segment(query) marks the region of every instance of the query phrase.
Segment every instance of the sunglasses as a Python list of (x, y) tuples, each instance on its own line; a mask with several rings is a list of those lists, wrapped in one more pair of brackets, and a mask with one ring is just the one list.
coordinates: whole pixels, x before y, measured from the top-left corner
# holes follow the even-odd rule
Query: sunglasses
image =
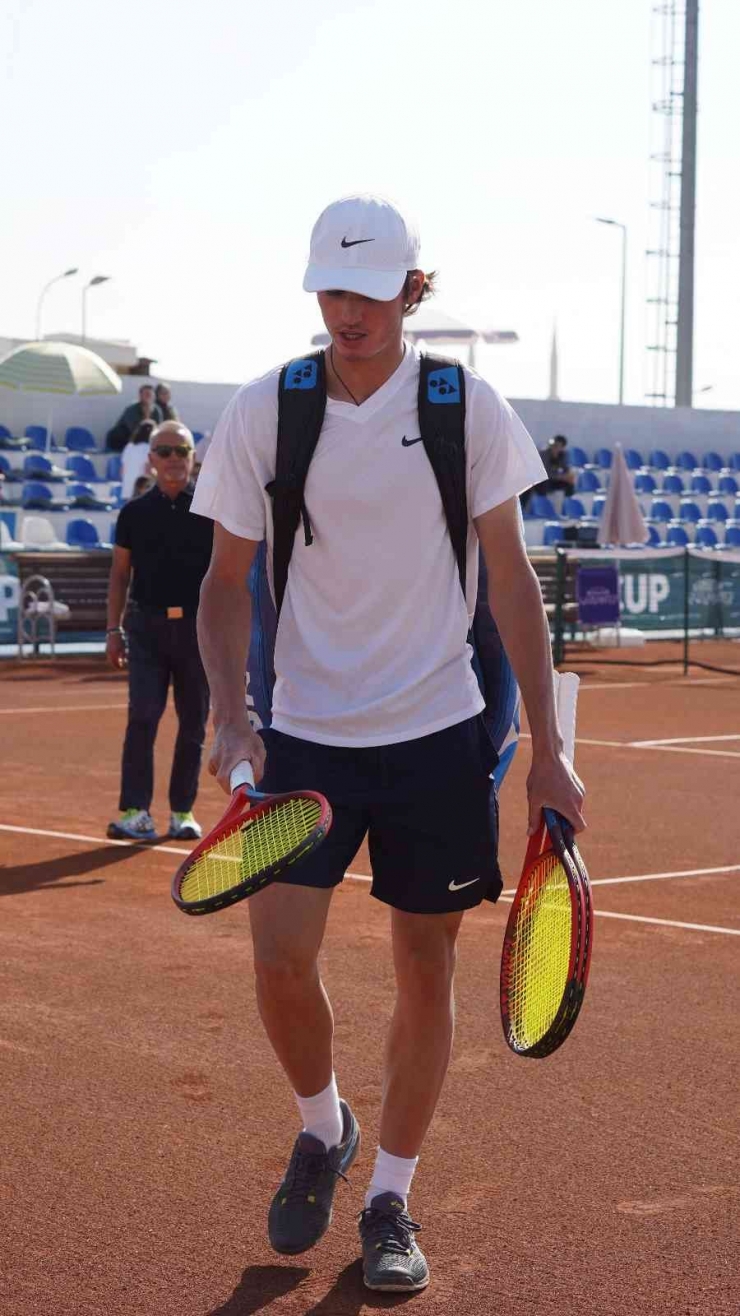
[(154, 447), (153, 451), (159, 456), (166, 458), (170, 457), (173, 453), (179, 457), (184, 458), (191, 454), (195, 450), (189, 445), (185, 444), (173, 445), (161, 444)]

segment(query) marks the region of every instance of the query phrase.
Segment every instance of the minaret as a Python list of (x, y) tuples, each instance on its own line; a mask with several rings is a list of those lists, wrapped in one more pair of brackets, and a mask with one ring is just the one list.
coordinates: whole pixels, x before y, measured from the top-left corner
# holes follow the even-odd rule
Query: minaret
[(555, 323), (553, 327), (550, 355), (550, 378), (548, 400), (559, 400), (558, 383), (558, 355), (556, 329)]

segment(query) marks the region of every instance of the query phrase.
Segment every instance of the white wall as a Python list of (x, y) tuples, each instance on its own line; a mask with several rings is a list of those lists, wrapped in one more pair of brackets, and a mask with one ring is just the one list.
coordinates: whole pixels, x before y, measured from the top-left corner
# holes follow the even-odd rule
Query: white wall
[[(584, 447), (589, 455), (599, 446), (611, 447), (617, 441), (646, 453), (653, 447), (662, 447), (673, 457), (685, 447), (699, 454), (716, 449), (723, 457), (740, 450), (740, 412), (608, 405), (528, 399), (510, 399), (540, 448), (556, 433), (565, 433), (571, 443)], [(121, 395), (87, 399), (21, 394), (0, 387), (0, 422), (19, 434), (29, 424), (48, 424), (51, 415), (54, 432), (60, 437), (68, 425), (80, 424), (94, 432), (100, 444), (126, 405), (136, 399), (144, 377), (123, 376)], [(225, 406), (239, 385), (235, 383), (205, 383), (170, 380), (175, 404), (183, 421), (193, 430), (211, 432)]]

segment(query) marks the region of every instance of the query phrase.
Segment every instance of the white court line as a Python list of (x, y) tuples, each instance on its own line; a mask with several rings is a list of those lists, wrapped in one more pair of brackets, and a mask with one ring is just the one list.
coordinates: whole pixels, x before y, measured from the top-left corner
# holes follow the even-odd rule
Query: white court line
[(31, 713), (63, 713), (80, 711), (89, 713), (101, 710), (116, 709), (124, 709), (128, 707), (127, 703), (105, 704), (98, 704), (92, 703), (78, 706), (66, 706), (50, 705), (46, 707), (29, 707), (7, 708), (0, 709), (0, 715)]
[[(595, 916), (660, 926), (672, 927), (707, 932), (740, 936), (740, 928), (736, 929), (709, 925), (703, 925), (666, 919), (600, 910), (594, 910)], [(513, 896), (502, 893), (500, 900), (513, 904)]]
[[(576, 746), (583, 745), (601, 747), (631, 749), (644, 749), (649, 751), (681, 753), (697, 755), (721, 757), (740, 758), (740, 751), (700, 749), (695, 749), (681, 745), (646, 742), (623, 742), (608, 740), (586, 738), (578, 736), (576, 740)], [(531, 740), (531, 735), (523, 731), (520, 735), (521, 740)]]
[[(740, 929), (713, 926), (600, 910), (596, 910), (596, 916), (635, 922), (729, 935), (740, 935)], [(0, 830), (17, 833), (88, 842), (98, 845), (120, 845), (143, 849), (152, 849), (156, 851), (158, 847), (144, 846), (139, 843), (38, 829), (0, 824)], [(740, 869), (739, 865), (726, 868), (699, 870), (690, 870), (683, 873), (639, 876), (635, 878), (607, 879), (597, 879), (592, 885), (614, 882), (624, 882), (646, 880), (660, 876), (687, 876), (705, 873), (734, 871)], [(372, 877), (347, 871), (345, 877), (366, 883), (371, 883)], [(192, 851), (169, 846), (162, 854), (177, 854), (188, 855)], [(512, 903), (513, 893), (503, 892), (500, 899), (506, 903)]]
[(644, 747), (665, 746), (677, 744), (687, 744), (703, 742), (732, 741), (740, 740), (740, 733), (706, 736), (677, 737), (671, 738), (629, 742), (634, 747)]
[[(740, 864), (688, 870), (680, 870), (629, 876), (614, 877), (603, 879), (590, 879), (590, 886), (626, 884), (650, 881), (729, 873), (734, 872), (740, 872)], [(501, 895), (514, 897), (515, 887), (504, 891)]]

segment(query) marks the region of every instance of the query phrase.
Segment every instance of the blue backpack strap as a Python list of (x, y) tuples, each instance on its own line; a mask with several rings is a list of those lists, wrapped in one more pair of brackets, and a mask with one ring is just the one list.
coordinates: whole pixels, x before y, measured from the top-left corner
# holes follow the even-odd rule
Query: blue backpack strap
[(463, 592), (465, 595), (468, 523), (465, 446), (465, 382), (462, 367), (453, 359), (421, 353), (418, 410), (421, 435), (427, 455), (437, 480)]
[(278, 420), (275, 479), (265, 486), (273, 501), (273, 581), (277, 614), (281, 611), (296, 531), (302, 519), (307, 545), (312, 542), (310, 523), (304, 500), (304, 489), (309, 466), (320, 436), (326, 405), (326, 375), (324, 353), (320, 352), (290, 361), (282, 368), (279, 380)]
[[(422, 354), (420, 363), (419, 418), (422, 439), (438, 483), (462, 588), (465, 594), (467, 545), (469, 521), (465, 448), (465, 378), (461, 365), (453, 359)], [(515, 752), (519, 734), (519, 690), (488, 603), (487, 574), (483, 557), (479, 553), (479, 574), (477, 598), (469, 640), (472, 650), (472, 663), (485, 703), (482, 718), (500, 760), (493, 774), (497, 787), (501, 784)]]

